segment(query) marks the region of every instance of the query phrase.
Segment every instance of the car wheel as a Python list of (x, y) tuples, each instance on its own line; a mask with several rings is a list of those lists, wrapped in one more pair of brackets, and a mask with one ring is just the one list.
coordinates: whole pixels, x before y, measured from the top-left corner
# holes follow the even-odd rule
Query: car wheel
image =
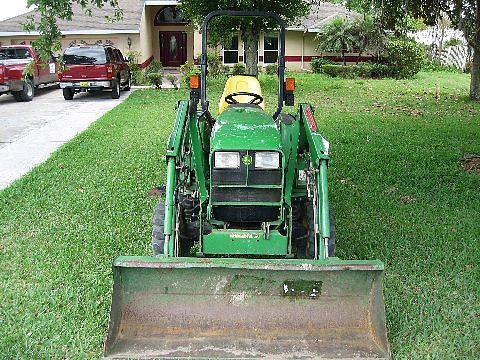
[(14, 97), (14, 98), (17, 102), (21, 102), (22, 100), (20, 96), (20, 92), (14, 91), (16, 92), (12, 92), (12, 94)]
[(34, 94), (35, 90), (33, 81), (30, 79), (28, 79), (23, 81), (23, 89), (17, 92), (13, 92), (14, 97), (17, 102), (27, 102), (31, 101), (34, 97)]
[(123, 89), (126, 91), (130, 91), (131, 89), (131, 74), (129, 73), (126, 87)]
[(72, 89), (68, 88), (64, 88), (63, 91), (63, 96), (65, 100), (72, 100), (74, 96), (74, 91)]
[(120, 95), (120, 90), (121, 92), (120, 86), (120, 82), (119, 80), (115, 80), (114, 82), (112, 91), (111, 96), (112, 99), (119, 99)]

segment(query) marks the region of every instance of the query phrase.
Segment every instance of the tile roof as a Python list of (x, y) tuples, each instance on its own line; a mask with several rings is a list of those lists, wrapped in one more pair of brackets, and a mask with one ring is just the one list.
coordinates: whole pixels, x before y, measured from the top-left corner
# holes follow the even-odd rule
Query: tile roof
[[(74, 33), (102, 31), (135, 32), (139, 32), (140, 24), (145, 0), (118, 0), (121, 9), (123, 9), (123, 20), (116, 22), (109, 22), (106, 17), (113, 14), (113, 9), (108, 5), (101, 9), (96, 9), (92, 12), (92, 16), (87, 15), (83, 9), (76, 3), (72, 4), (74, 15), (71, 22), (63, 20), (58, 21), (59, 27), (62, 32)], [(325, 2), (313, 6), (309, 15), (297, 21), (289, 26), (289, 29), (303, 31), (317, 31), (328, 21), (335, 16), (344, 15), (350, 17), (358, 16), (360, 14), (348, 10), (342, 6)], [(23, 33), (24, 31), (22, 24), (27, 22), (29, 16), (33, 15), (38, 20), (39, 14), (34, 10), (25, 14), (14, 17), (0, 22), (0, 33), (5, 33), (16, 32)]]
[[(116, 22), (109, 22), (106, 17), (113, 14), (113, 8), (108, 5), (101, 9), (96, 9), (92, 12), (92, 16), (87, 15), (80, 5), (75, 3), (72, 5), (74, 15), (72, 21), (59, 20), (58, 24), (61, 31), (67, 31), (71, 32), (76, 31), (80, 32), (100, 30), (106, 30), (111, 31), (115, 30), (124, 31), (139, 31), (144, 4), (144, 0), (118, 0), (120, 8), (123, 10), (123, 20)], [(24, 32), (22, 24), (27, 22), (29, 16), (33, 15), (35, 19), (39, 19), (39, 14), (34, 10), (25, 14), (14, 17), (0, 22), (0, 32)]]

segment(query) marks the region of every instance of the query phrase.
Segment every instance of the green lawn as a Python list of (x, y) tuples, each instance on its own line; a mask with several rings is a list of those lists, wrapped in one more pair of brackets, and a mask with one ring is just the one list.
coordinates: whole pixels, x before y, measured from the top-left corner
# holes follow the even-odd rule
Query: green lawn
[[(422, 73), (414, 80), (334, 80), (314, 75), (297, 75), (297, 102), (307, 101), (315, 105), (317, 122), (332, 144), (331, 193), (337, 224), (337, 255), (345, 259), (380, 259), (386, 263), (385, 293), (389, 339), (396, 359), (429, 359), (480, 358), (480, 175), (461, 171), (458, 160), (465, 154), (480, 154), (480, 105), (468, 101), (468, 75), (448, 73)], [(165, 181), (165, 167), (162, 160), (165, 145), (174, 118), (176, 101), (188, 95), (183, 91), (139, 91), (53, 155), (50, 159), (0, 194), (0, 358), (97, 358), (101, 356), (103, 337), (106, 332), (112, 284), (111, 261), (117, 255), (150, 255), (150, 220), (155, 200), (146, 196), (151, 188)], [(262, 79), (271, 109), (274, 104), (275, 79)], [(210, 92), (213, 107), (217, 103), (222, 84), (217, 81)]]

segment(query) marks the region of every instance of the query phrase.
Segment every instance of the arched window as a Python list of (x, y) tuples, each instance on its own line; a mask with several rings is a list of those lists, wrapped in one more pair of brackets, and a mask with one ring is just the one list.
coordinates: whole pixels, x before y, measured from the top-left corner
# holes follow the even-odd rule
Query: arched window
[(187, 21), (183, 18), (180, 10), (175, 6), (167, 6), (158, 11), (155, 17), (154, 24), (155, 26), (168, 25), (177, 24), (182, 25), (187, 24)]

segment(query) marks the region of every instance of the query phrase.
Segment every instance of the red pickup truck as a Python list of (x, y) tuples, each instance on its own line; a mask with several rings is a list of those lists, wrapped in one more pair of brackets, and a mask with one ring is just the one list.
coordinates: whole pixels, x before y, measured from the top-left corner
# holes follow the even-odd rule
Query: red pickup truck
[(131, 80), (130, 69), (128, 64), (120, 51), (114, 47), (107, 45), (82, 45), (71, 47), (66, 49), (63, 55), (63, 59), (65, 67), (59, 75), (60, 86), (63, 90), (63, 95), (66, 100), (72, 100), (76, 93), (88, 91), (101, 91), (105, 89), (110, 89), (112, 99), (119, 99), (121, 89), (129, 91), (131, 87)]
[[(57, 73), (59, 68), (58, 64), (53, 57), (46, 63), (42, 62), (36, 52), (31, 46), (23, 45), (14, 45), (12, 46), (0, 46), (0, 95), (11, 93), (14, 97), (16, 101), (31, 101), (34, 96), (36, 87), (40, 85), (59, 82)], [(28, 64), (34, 62), (33, 72), (24, 80), (24, 71)]]

